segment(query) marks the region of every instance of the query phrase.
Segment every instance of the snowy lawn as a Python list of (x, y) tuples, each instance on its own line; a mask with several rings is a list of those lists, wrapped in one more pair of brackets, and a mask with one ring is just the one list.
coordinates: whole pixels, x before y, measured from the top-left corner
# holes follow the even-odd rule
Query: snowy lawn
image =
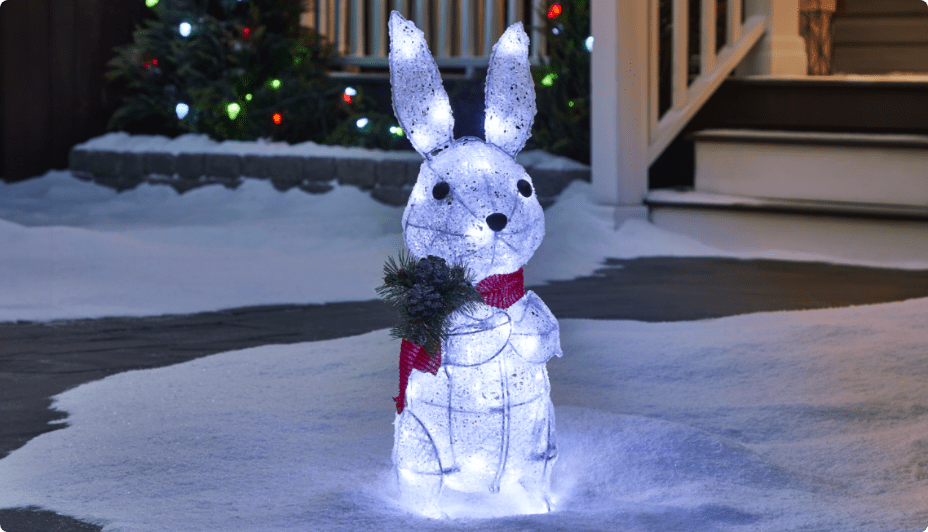
[(928, 299), (882, 305), (828, 310), (755, 314), (707, 321), (652, 324), (628, 321), (562, 320), (563, 358), (549, 362), (560, 452), (554, 475), (555, 510), (552, 514), (486, 519), (472, 516), (496, 510), (491, 503), (455, 513), (456, 520), (433, 521), (407, 513), (397, 500), (389, 473), (398, 345), (384, 330), (346, 339), (234, 351), (164, 368), (118, 374), (59, 395), (54, 406), (69, 413), (69, 428), (41, 435), (0, 462), (0, 507), (36, 505), (104, 525), (104, 531), (411, 530), (750, 530), (923, 529), (928, 520), (928, 367), (925, 363)]
[[(456, 520), (432, 521), (407, 513), (396, 499), (389, 474), (398, 345), (382, 330), (351, 338), (223, 353), (165, 368), (117, 374), (58, 395), (54, 406), (68, 413), (67, 428), (42, 435), (0, 461), (0, 507), (39, 506), (106, 526), (105, 531), (252, 530), (646, 530), (925, 529), (928, 516), (928, 299), (863, 307), (759, 314), (684, 323), (561, 320), (564, 357), (549, 362), (560, 452), (554, 476), (555, 511), (549, 515), (475, 519), (473, 510), (458, 510)], [(316, 197), (297, 191), (278, 193), (267, 182), (248, 180), (236, 191), (210, 186), (180, 196), (167, 187), (143, 186), (121, 195), (57, 172), (20, 184), (0, 185), (0, 321), (194, 312), (244, 305), (373, 299), (384, 259), (400, 247), (400, 209), (381, 205), (349, 186)], [(548, 236), (526, 269), (527, 285), (591, 274), (605, 257), (730, 255), (637, 221), (613, 231), (610, 208), (591, 204), (588, 183), (573, 183), (547, 213)], [(788, 258), (786, 253), (760, 252), (741, 256)], [(492, 515), (495, 506), (486, 503), (479, 510)]]
[[(402, 207), (384, 206), (352, 186), (340, 186), (325, 195), (311, 195), (296, 189), (280, 194), (267, 181), (248, 179), (235, 191), (214, 184), (180, 195), (167, 186), (145, 184), (123, 193), (75, 179), (69, 172), (52, 172), (42, 177), (14, 184), (0, 184), (0, 321), (40, 320), (191, 313), (260, 304), (313, 303), (377, 299), (374, 288), (382, 282), (382, 263), (402, 247), (401, 224)], [(606, 257), (627, 258), (646, 256), (725, 256), (832, 260), (825, 258), (771, 251), (738, 254), (712, 249), (690, 239), (636, 220), (614, 231), (611, 208), (591, 202), (589, 183), (575, 181), (563, 192), (558, 202), (546, 211), (547, 236), (525, 270), (527, 286), (588, 275), (595, 271)], [(924, 263), (897, 266), (928, 268)]]

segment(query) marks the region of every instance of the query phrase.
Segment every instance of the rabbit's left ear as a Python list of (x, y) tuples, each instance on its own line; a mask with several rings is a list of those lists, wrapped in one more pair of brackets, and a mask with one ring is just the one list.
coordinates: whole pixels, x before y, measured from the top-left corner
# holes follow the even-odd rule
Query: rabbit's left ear
[(536, 111), (535, 102), (535, 92), (528, 59), (529, 39), (519, 22), (509, 27), (494, 46), (489, 65), (486, 84), (485, 139), (487, 143), (492, 143), (514, 157), (524, 146), (531, 134), (531, 128)]

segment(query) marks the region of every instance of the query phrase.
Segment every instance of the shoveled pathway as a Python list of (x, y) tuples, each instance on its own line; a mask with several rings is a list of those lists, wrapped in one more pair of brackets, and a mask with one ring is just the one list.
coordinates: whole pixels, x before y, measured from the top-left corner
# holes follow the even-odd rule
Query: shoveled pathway
[[(64, 416), (49, 409), (52, 396), (79, 385), (123, 371), (162, 367), (221, 352), (269, 344), (292, 343), (340, 338), (391, 326), (396, 311), (381, 301), (320, 304), (316, 305), (281, 305), (243, 308), (187, 315), (138, 318), (110, 318), (67, 321), (0, 323), (0, 459), (40, 434), (65, 427), (48, 423)], [(647, 258), (628, 260), (611, 259), (592, 276), (533, 288), (558, 318), (623, 319), (655, 322), (707, 319), (753, 312), (812, 309), (888, 302), (928, 296), (928, 271), (894, 270), (814, 263), (706, 258)], [(102, 528), (36, 508), (0, 510), (0, 527), (9, 532), (98, 531)]]

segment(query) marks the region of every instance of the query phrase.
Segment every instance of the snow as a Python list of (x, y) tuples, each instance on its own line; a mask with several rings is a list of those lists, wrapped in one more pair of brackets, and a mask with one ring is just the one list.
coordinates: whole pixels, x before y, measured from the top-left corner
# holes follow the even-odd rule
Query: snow
[[(448, 521), (415, 516), (397, 496), (390, 472), (398, 343), (384, 330), (330, 341), (255, 348), (219, 354), (164, 368), (125, 372), (56, 395), (53, 407), (67, 413), (67, 427), (38, 437), (0, 461), (0, 508), (37, 506), (103, 525), (105, 531), (248, 530), (677, 530), (922, 529), (928, 522), (928, 367), (924, 362), (928, 340), (928, 298), (897, 303), (815, 311), (765, 313), (674, 324), (560, 319), (563, 356), (548, 363), (560, 450), (553, 477), (554, 513), (490, 518), (504, 510), (490, 498), (450, 502)], [(354, 187), (338, 187), (325, 195), (275, 191), (268, 182), (247, 179), (236, 191), (210, 185), (179, 195), (169, 187), (147, 185), (119, 194), (58, 171), (18, 184), (0, 184), (0, 321), (194, 312), (244, 305), (374, 299), (384, 260), (401, 246), (400, 207), (382, 206)], [(591, 274), (606, 257), (677, 256), (726, 256), (810, 259), (784, 252), (726, 253), (636, 220), (613, 229), (611, 208), (593, 203), (589, 183), (573, 182), (546, 213), (547, 236), (526, 269), (527, 285)]]
[[(122, 193), (74, 178), (69, 172), (53, 171), (41, 177), (0, 187), (0, 321), (42, 320), (188, 313), (251, 305), (296, 303), (301, 304), (375, 299), (384, 261), (402, 247), (401, 220), (403, 208), (382, 205), (352, 186), (339, 186), (324, 195), (311, 195), (296, 189), (281, 193), (264, 180), (248, 179), (235, 191), (213, 184), (180, 195), (168, 186), (146, 184)], [(736, 253), (722, 251), (634, 219), (614, 230), (612, 208), (593, 202), (590, 184), (576, 180), (565, 189), (556, 203), (546, 211), (546, 237), (525, 269), (527, 286), (593, 274), (607, 257), (628, 258), (647, 256), (725, 256), (840, 261), (826, 257), (771, 251)], [(897, 267), (928, 268), (925, 264), (893, 264)]]
[(249, 530), (673, 530), (922, 529), (928, 522), (928, 395), (925, 353), (928, 299), (881, 305), (800, 312), (765, 313), (694, 322), (652, 323), (561, 319), (564, 357), (548, 363), (561, 452), (553, 476), (554, 513), (489, 519), (497, 507), (491, 502), (450, 511), (450, 520), (430, 520), (408, 512), (397, 498), (390, 470), (397, 345), (384, 330), (337, 340), (232, 351), (160, 369), (127, 372), (81, 386), (55, 397), (54, 407), (68, 413), (68, 428), (41, 435), (0, 462), (0, 507), (36, 505), (103, 525), (105, 531)]

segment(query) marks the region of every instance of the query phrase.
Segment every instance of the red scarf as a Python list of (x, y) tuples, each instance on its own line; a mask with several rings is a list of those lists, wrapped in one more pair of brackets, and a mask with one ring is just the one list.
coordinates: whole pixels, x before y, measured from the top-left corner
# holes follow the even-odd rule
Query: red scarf
[[(428, 372), (435, 375), (441, 365), (441, 356), (440, 352), (431, 356), (418, 345), (404, 339), (401, 344), (399, 364), (399, 396), (394, 398), (398, 414), (404, 410), (405, 404), (405, 392), (412, 369)], [(485, 278), (477, 284), (476, 288), (483, 295), (484, 303), (498, 308), (506, 309), (525, 295), (523, 269), (517, 271), (512, 273), (495, 275)]]

